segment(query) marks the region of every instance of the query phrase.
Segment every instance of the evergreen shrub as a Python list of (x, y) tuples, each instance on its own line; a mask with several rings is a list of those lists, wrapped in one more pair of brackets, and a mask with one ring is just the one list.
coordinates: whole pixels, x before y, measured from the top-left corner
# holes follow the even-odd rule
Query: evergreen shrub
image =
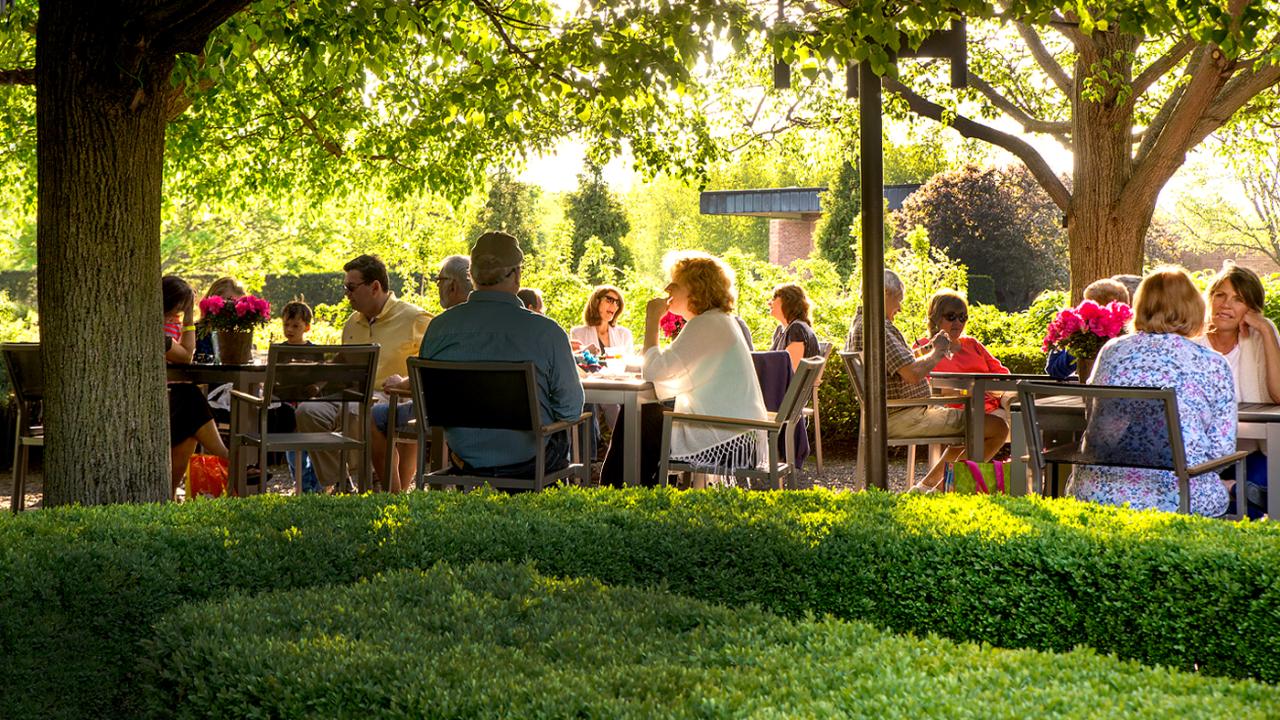
[(588, 579), (549, 579), (524, 566), (476, 563), (462, 570), (443, 563), (427, 571), (397, 571), (357, 585), (275, 592), (184, 606), (160, 619), (143, 671), (149, 683), (149, 717), (577, 717), (630, 718), (781, 717), (1021, 718), (1045, 715), (1205, 718), (1265, 718), (1280, 707), (1280, 690), (1253, 682), (1209, 678), (1100, 657), (1086, 648), (1059, 655), (889, 634), (862, 623), (823, 618), (784, 619), (752, 607), (731, 609), (662, 592), (626, 587), (610, 588)]
[(929, 497), (819, 491), (771, 493), (608, 490), (558, 490), (524, 495), (432, 493), (354, 497), (261, 497), (175, 504), (55, 509), (0, 518), (0, 647), (10, 687), (22, 690), (0, 694), (0, 717), (137, 717), (141, 648), (159, 617), (187, 603), (262, 592), (350, 584), (396, 569), (426, 569), (438, 562), (535, 562), (540, 572), (561, 577), (592, 577), (611, 585), (654, 586), (704, 601), (739, 607), (751, 604), (792, 619), (812, 613), (866, 621), (897, 632), (930, 633), (1011, 648), (1067, 651), (1081, 644), (1125, 658), (1213, 675), (1280, 681), (1280, 528), (1264, 522), (1239, 524), (1152, 512), (1139, 513), (1064, 500), (960, 496)]

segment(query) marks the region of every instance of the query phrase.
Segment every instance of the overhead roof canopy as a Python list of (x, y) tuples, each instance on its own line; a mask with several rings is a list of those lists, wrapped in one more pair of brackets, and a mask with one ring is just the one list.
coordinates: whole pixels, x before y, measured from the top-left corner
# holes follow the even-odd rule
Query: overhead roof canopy
[[(700, 198), (700, 213), (706, 215), (750, 216), (787, 219), (811, 219), (823, 212), (819, 196), (827, 191), (826, 187), (789, 188), (777, 188), (734, 190), (702, 191)], [(905, 198), (919, 188), (919, 184), (884, 185), (884, 196), (888, 201), (890, 211), (900, 209)]]

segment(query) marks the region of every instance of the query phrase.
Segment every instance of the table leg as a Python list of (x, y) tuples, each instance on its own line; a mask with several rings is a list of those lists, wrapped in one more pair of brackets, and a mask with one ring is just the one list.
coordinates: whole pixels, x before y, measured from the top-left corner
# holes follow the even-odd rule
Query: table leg
[(625, 396), (622, 409), (625, 415), (624, 432), (624, 483), (628, 486), (635, 486), (639, 484), (640, 444), (640, 427), (641, 423), (639, 398), (637, 393), (629, 392)]
[(968, 458), (976, 462), (983, 461), (985, 419), (985, 381), (975, 378), (972, 383), (969, 401), (969, 423), (967, 439)]
[[(1267, 517), (1271, 522), (1280, 521), (1280, 423), (1268, 422), (1266, 426), (1266, 452), (1268, 456), (1267, 467)], [(1277, 455), (1276, 461), (1271, 460), (1269, 456), (1273, 454)]]
[(1026, 496), (1028, 489), (1028, 466), (1021, 459), (1027, 452), (1028, 439), (1026, 437), (1024, 423), (1021, 412), (1010, 411), (1010, 436), (1011, 454), (1008, 466), (1007, 481), (1007, 492), (1014, 496)]
[[(238, 462), (229, 468), (231, 475), (230, 481), (239, 497), (246, 497), (249, 493), (248, 482), (248, 468), (257, 461), (259, 454), (255, 452), (247, 452), (242, 448), (238, 455)], [(232, 403), (232, 410), (235, 414), (232, 433), (238, 428), (242, 433), (253, 428), (258, 419), (258, 414), (249, 402)], [(237, 390), (253, 395), (258, 384), (238, 377), (232, 386)], [(264, 490), (267, 477), (267, 468), (260, 468), (258, 492)], [(267, 428), (263, 428), (259, 431), (265, 434)]]

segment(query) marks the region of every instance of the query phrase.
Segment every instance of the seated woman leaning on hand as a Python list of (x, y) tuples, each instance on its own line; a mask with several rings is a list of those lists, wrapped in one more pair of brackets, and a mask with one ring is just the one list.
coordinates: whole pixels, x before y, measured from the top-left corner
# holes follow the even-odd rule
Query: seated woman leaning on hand
[(1280, 403), (1280, 336), (1275, 325), (1262, 314), (1265, 297), (1263, 286), (1257, 275), (1249, 269), (1227, 262), (1215, 277), (1206, 292), (1209, 307), (1207, 331), (1195, 341), (1227, 358), (1233, 377), (1236, 402)]
[[(1134, 303), (1134, 334), (1117, 337), (1106, 343), (1098, 354), (1091, 382), (1100, 385), (1173, 388), (1176, 394), (1187, 463), (1190, 467), (1235, 451), (1237, 411), (1230, 368), (1222, 356), (1191, 341), (1204, 326), (1205, 304), (1186, 271), (1176, 267), (1157, 268), (1141, 282)], [(1083, 444), (1091, 452), (1130, 458), (1167, 458), (1169, 452), (1163, 407), (1155, 403), (1116, 402), (1096, 405)], [(1079, 499), (1101, 503), (1175, 512), (1180, 504), (1176, 477), (1172, 471), (1111, 466), (1076, 466), (1067, 491)], [(1190, 512), (1208, 516), (1221, 516), (1227, 509), (1228, 495), (1216, 472), (1191, 478)]]
[[(670, 279), (665, 298), (654, 298), (646, 306), (642, 376), (653, 384), (660, 398), (675, 398), (676, 412), (760, 420), (768, 418), (747, 344), (733, 316), (733, 272), (725, 263), (704, 253), (690, 252), (669, 255), (665, 262)], [(757, 432), (677, 423), (672, 427), (671, 459), (695, 462), (727, 476), (735, 469), (755, 466), (762, 446)], [(641, 410), (641, 483), (650, 487), (660, 480), (656, 475), (660, 460), (663, 405), (646, 403)], [(623, 475), (622, 427), (626, 418), (620, 418), (602, 470), (602, 483), (620, 487)], [(669, 311), (687, 319), (683, 329), (665, 350), (658, 348), (660, 318)]]
[[(181, 484), (197, 442), (203, 447), (206, 453), (226, 459), (229, 453), (217, 430), (209, 404), (204, 395), (196, 385), (188, 383), (172, 383), (167, 386), (171, 451), (171, 492)], [(178, 363), (191, 363), (195, 348), (195, 328), (193, 320), (194, 293), (186, 282), (175, 276), (165, 276), (162, 280), (166, 361)]]

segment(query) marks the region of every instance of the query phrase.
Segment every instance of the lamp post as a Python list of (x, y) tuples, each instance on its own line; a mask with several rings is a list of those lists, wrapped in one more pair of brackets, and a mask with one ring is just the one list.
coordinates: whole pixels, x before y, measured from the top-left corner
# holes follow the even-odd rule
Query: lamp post
[[(846, 95), (859, 98), (859, 150), (862, 214), (861, 226), (862, 236), (863, 362), (866, 374), (864, 415), (867, 425), (862, 431), (863, 442), (867, 442), (865, 477), (868, 483), (887, 490), (887, 378), (885, 358), (884, 249), (882, 80), (867, 61), (846, 67)], [(966, 33), (963, 21), (952, 20), (950, 29), (934, 32), (915, 50), (904, 50), (896, 57), (937, 57), (950, 59), (952, 87), (963, 87), (967, 81)], [(773, 69), (775, 88), (790, 88), (790, 69), (784, 62), (776, 61)], [(778, 0), (779, 21), (783, 20), (784, 0)]]

